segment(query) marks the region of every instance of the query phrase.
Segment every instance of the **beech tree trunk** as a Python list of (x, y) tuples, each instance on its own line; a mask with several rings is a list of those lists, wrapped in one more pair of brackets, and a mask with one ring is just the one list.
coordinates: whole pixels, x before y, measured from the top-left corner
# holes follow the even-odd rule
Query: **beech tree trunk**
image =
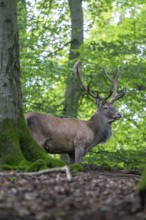
[[(24, 118), (22, 110), (21, 88), (20, 77), (19, 52), (18, 40), (17, 19), (17, 0), (1, 0), (0, 3), (0, 167), (7, 168), (15, 168), (26, 169), (33, 166), (42, 167), (60, 165), (64, 164), (60, 161), (57, 161), (50, 158), (46, 152), (39, 146), (35, 143), (30, 134), (27, 128)], [(59, 162), (58, 164), (55, 162)]]
[[(78, 51), (79, 47), (83, 44), (83, 18), (82, 1), (80, 0), (68, 0), (69, 8), (70, 8), (71, 26), (71, 37), (70, 52), (69, 57), (70, 63), (70, 67), (72, 68), (75, 61), (79, 56), (79, 52)], [(73, 71), (68, 75), (68, 77), (66, 81), (66, 88), (64, 105), (64, 109), (63, 113), (65, 117), (77, 117), (78, 108), (78, 104), (81, 93), (81, 89), (78, 81)], [(68, 159), (67, 155), (63, 154), (62, 153), (61, 158), (62, 160), (67, 162), (69, 160)]]
[[(71, 20), (71, 41), (69, 58), (71, 67), (71, 69), (75, 61), (79, 56), (79, 52), (77, 51), (82, 44), (83, 42), (83, 18), (82, 1), (80, 0), (68, 0), (70, 10)], [(75, 75), (72, 71), (71, 74), (70, 73), (66, 82), (65, 102), (64, 107), (64, 115), (67, 116), (75, 117), (77, 116), (78, 108), (78, 102), (80, 97), (81, 91), (80, 86), (77, 79)]]

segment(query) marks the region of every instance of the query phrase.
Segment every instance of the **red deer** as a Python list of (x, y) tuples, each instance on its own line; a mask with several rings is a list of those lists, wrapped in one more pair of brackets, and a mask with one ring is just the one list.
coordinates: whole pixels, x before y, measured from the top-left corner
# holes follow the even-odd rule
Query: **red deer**
[[(109, 94), (106, 98), (100, 97), (98, 93), (96, 95), (90, 90), (89, 85), (85, 86), (82, 80), (81, 75), (79, 68), (79, 60), (74, 66), (74, 70), (77, 76), (82, 87), (91, 97), (95, 99), (98, 108), (94, 115), (88, 121), (71, 118), (61, 118), (41, 113), (34, 112), (28, 113), (25, 116), (26, 121), (30, 131), (33, 137), (39, 145), (41, 145), (48, 153), (55, 154), (68, 154), (71, 163), (81, 163), (82, 157), (94, 147), (100, 143), (104, 143), (110, 138), (112, 134), (112, 130), (111, 126), (113, 122), (121, 118), (121, 113), (117, 111), (113, 105), (112, 105), (114, 101), (119, 99), (125, 95), (125, 92), (123, 91), (119, 94), (117, 94), (117, 90), (118, 80), (120, 74), (114, 74), (113, 80), (109, 77), (106, 71), (104, 72), (113, 85), (113, 92)], [(110, 98), (109, 102), (106, 100)]]

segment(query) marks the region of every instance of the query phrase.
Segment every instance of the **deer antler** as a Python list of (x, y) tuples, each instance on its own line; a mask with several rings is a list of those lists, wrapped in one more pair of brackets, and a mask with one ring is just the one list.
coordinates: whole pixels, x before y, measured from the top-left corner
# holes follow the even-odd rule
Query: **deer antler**
[(106, 101), (111, 95), (111, 91), (108, 95), (109, 96), (104, 97), (104, 98), (100, 96), (98, 91), (96, 92), (96, 96), (92, 91), (91, 93), (90, 86), (90, 85), (92, 81), (92, 76), (87, 86), (83, 83), (81, 74), (79, 68), (79, 66), (81, 63), (79, 59), (74, 65), (73, 68), (73, 70), (77, 76), (77, 78), (78, 78), (82, 88), (89, 94), (87, 95), (89, 95), (96, 100), (97, 105), (99, 105), (102, 101), (102, 103)]
[(109, 103), (113, 103), (114, 101), (119, 99), (123, 97), (125, 95), (125, 91), (123, 91), (119, 94), (117, 93), (118, 87), (118, 78), (119, 78), (121, 74), (119, 70), (119, 68), (117, 68), (113, 75), (113, 79), (109, 77), (108, 73), (104, 68), (104, 72), (109, 81), (112, 82), (113, 86), (113, 90)]
[(79, 59), (75, 64), (74, 63), (73, 69), (77, 76), (77, 78), (78, 78), (80, 83), (82, 87), (91, 97), (96, 98), (97, 96), (90, 91), (90, 85), (92, 81), (92, 78), (91, 78), (89, 83), (86, 87), (84, 84), (82, 80), (82, 77), (79, 69), (79, 65), (81, 65), (81, 63)]

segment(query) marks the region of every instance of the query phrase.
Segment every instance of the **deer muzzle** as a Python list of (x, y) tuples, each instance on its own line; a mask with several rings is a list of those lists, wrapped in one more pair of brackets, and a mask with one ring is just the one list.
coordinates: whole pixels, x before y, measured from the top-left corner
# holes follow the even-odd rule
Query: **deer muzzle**
[(114, 120), (119, 120), (122, 116), (123, 115), (119, 112), (117, 112), (113, 117)]

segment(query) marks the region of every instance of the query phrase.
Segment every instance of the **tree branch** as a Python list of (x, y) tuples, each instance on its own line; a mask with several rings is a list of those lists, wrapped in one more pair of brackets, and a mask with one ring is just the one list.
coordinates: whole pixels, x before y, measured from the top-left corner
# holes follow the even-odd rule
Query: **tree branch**
[(35, 172), (18, 172), (14, 171), (8, 172), (0, 172), (0, 176), (8, 176), (19, 175), (34, 176), (39, 176), (45, 174), (57, 172), (66, 172), (66, 176), (68, 181), (70, 181), (72, 177), (68, 166), (63, 166), (65, 167), (51, 168), (46, 170)]

